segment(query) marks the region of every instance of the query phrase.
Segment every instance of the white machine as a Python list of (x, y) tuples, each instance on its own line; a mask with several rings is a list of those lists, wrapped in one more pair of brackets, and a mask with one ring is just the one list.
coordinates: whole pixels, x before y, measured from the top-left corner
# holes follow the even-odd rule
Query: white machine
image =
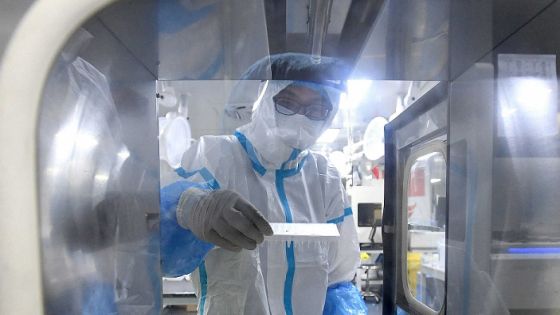
[[(351, 197), (353, 214), (356, 225), (359, 222), (358, 213), (359, 204), (383, 204), (384, 192), (384, 184), (383, 180), (373, 180), (370, 186), (354, 186), (349, 189), (349, 193)], [(368, 227), (358, 226), (358, 241), (365, 244), (371, 243), (371, 239), (372, 227)], [(379, 227), (374, 237), (374, 242), (378, 244), (382, 244), (381, 231)]]

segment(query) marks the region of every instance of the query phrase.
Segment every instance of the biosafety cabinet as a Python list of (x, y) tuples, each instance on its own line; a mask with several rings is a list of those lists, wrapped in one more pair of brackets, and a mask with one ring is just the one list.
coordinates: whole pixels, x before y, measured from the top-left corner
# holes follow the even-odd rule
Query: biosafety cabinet
[[(480, 36), (478, 43), (489, 49), (462, 72), (439, 84), (421, 97), (385, 127), (386, 162), (385, 205), (383, 220), (384, 264), (384, 313), (447, 314), (555, 314), (559, 312), (560, 276), (559, 244), (558, 177), (560, 171), (558, 69), (556, 57), (560, 46), (552, 26), (560, 15), (560, 5), (556, 2), (550, 2), (514, 31), (505, 16), (520, 8), (528, 11), (516, 16), (529, 15), (533, 7), (527, 3), (514, 2), (512, 7), (500, 6), (501, 1), (493, 1), (488, 11), (481, 10), (458, 25), (454, 23), (452, 14), (450, 27), (465, 31), (466, 36)], [(459, 38), (449, 40), (452, 47), (465, 47)], [(451, 74), (454, 65), (451, 54)]]
[(68, 0), (8, 1), (0, 3), (1, 50), (0, 79), (0, 248), (0, 314), (158, 314), (162, 307), (159, 247), (159, 172), (157, 104), (163, 94), (156, 83), (176, 81), (237, 81), (249, 66), (264, 56), (285, 52), (304, 52), (318, 58), (322, 55), (343, 58), (352, 68), (351, 79), (372, 80), (370, 110), (374, 112), (389, 91), (376, 87), (376, 82), (431, 82), (417, 93), (408, 93), (401, 112), (385, 126), (385, 198), (382, 224), (384, 257), (383, 314), (557, 314), (560, 310), (560, 202), (558, 191), (560, 171), (558, 72), (560, 2), (553, 0), (526, 1), (394, 0), (245, 0), (241, 1), (209, 0)]

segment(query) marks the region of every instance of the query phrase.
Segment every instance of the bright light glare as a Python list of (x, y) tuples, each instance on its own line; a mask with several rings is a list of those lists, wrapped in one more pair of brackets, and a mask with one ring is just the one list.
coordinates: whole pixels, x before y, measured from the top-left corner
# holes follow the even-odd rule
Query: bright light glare
[(498, 135), (511, 137), (523, 135), (534, 137), (552, 136), (558, 134), (558, 123), (556, 119), (558, 111), (558, 99), (557, 83), (556, 79), (549, 79), (533, 77), (514, 77), (505, 79), (500, 82), (501, 91), (500, 106), (499, 112), (503, 122), (498, 131)]
[(515, 98), (519, 105), (529, 109), (539, 110), (544, 106), (546, 107), (550, 102), (551, 92), (552, 94), (552, 89), (548, 86), (547, 81), (535, 78), (523, 78), (514, 81), (514, 88)]
[(435, 184), (441, 182), (441, 179), (437, 178), (434, 178), (430, 180), (431, 185), (432, 184)]
[(92, 135), (88, 133), (82, 132), (83, 133), (76, 132), (70, 129), (64, 129), (55, 134), (55, 154), (57, 162), (62, 162), (69, 158), (75, 148), (81, 151), (86, 151), (92, 149), (98, 145), (98, 140)]
[(337, 139), (339, 132), (340, 134), (340, 129), (328, 129), (318, 138), (317, 142), (320, 143), (331, 143)]
[(510, 117), (517, 112), (517, 109), (515, 108), (504, 107), (501, 111), (501, 114), (503, 118), (507, 118)]
[(328, 157), (331, 162), (336, 167), (340, 174), (345, 175), (351, 172), (351, 163), (349, 163), (349, 157), (342, 152), (340, 151), (334, 151)]
[(109, 177), (107, 174), (96, 174), (94, 178), (96, 182), (104, 183), (108, 181)]
[(343, 94), (341, 98), (341, 102), (340, 103), (341, 107), (346, 107), (350, 108), (355, 106), (360, 103), (363, 98), (366, 94), (372, 83), (372, 80), (365, 80), (360, 79), (360, 80), (347, 80), (348, 90), (347, 94)]
[(81, 149), (91, 149), (98, 145), (98, 140), (92, 135), (88, 133), (82, 132), (83, 133), (75, 132), (68, 130), (62, 130), (56, 134), (55, 138), (57, 142), (57, 145), (66, 146), (64, 147), (75, 145)]
[(53, 177), (58, 175), (60, 171), (60, 169), (55, 167), (50, 167), (46, 169), (46, 174), (50, 176), (54, 176)]
[(123, 149), (119, 151), (118, 156), (122, 161), (126, 160), (130, 155), (130, 152), (125, 148), (123, 148)]
[(417, 160), (420, 161), (426, 161), (432, 157), (436, 156), (437, 155), (441, 155), (441, 153), (437, 152), (433, 152), (429, 153), (418, 158)]

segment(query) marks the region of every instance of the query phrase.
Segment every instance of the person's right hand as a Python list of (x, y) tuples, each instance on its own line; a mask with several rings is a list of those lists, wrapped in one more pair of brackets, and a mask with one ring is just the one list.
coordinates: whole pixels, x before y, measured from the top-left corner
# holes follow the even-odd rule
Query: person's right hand
[(251, 204), (237, 193), (230, 190), (218, 190), (206, 193), (196, 189), (189, 189), (182, 194), (179, 202), (178, 217), (181, 212), (185, 216), (179, 219), (180, 224), (185, 225), (196, 236), (200, 239), (214, 244), (225, 249), (239, 252), (242, 248), (251, 250), (264, 241), (264, 236), (273, 234), (272, 228), (260, 212)]

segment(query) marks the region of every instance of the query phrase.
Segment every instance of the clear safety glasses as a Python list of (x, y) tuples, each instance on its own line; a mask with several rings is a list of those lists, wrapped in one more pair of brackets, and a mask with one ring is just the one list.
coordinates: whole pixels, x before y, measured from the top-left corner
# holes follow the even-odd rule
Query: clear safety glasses
[(299, 104), (293, 100), (276, 95), (273, 99), (275, 106), (276, 111), (281, 114), (290, 116), (292, 115), (299, 114), (304, 115), (311, 120), (319, 121), (327, 119), (333, 107), (325, 104)]

